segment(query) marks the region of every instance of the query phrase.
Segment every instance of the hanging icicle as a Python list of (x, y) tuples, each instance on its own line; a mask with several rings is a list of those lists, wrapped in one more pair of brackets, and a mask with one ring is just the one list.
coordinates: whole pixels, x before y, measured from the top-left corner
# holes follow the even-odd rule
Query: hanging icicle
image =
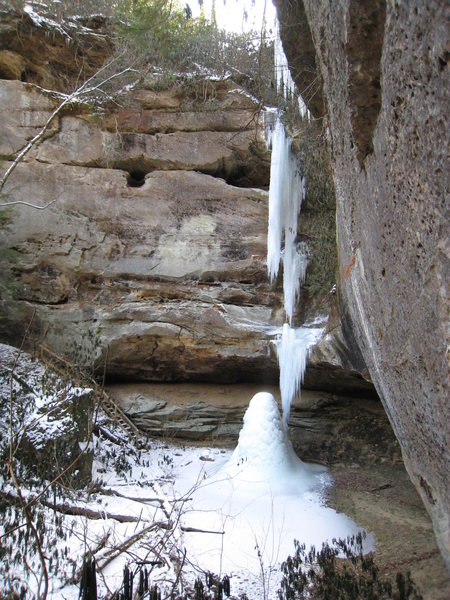
[(279, 336), (275, 342), (280, 370), (280, 389), (282, 401), (283, 417), (283, 423), (286, 430), (287, 430), (291, 407), (294, 398), (299, 394), (301, 385), (303, 383), (307, 360), (311, 348), (316, 344), (323, 334), (324, 328), (303, 327), (295, 329), (290, 327), (289, 324), (285, 323)]
[(297, 96), (298, 107), (301, 118), (310, 120), (311, 116), (301, 95), (297, 90), (289, 69), (288, 62), (281, 41), (279, 29), (279, 25), (277, 22), (275, 29), (274, 52), (275, 76), (277, 93), (284, 97), (287, 102), (291, 101)]
[[(284, 427), (287, 431), (292, 401), (299, 394), (305, 371), (307, 359), (310, 349), (320, 338), (323, 333), (323, 328), (291, 328), (293, 315), (300, 296), (300, 286), (305, 281), (309, 251), (306, 242), (297, 242), (297, 227), (302, 201), (305, 196), (305, 178), (301, 175), (299, 162), (292, 149), (292, 141), (286, 133), (279, 115), (274, 120), (274, 111), (268, 111), (266, 121), (266, 144), (272, 148), (269, 195), (269, 214), (267, 252), (267, 266), (271, 282), (278, 275), (280, 262), (283, 261), (283, 280), (284, 306), (287, 320), (275, 342), (280, 370), (280, 389), (282, 401)], [(302, 97), (296, 91), (279, 35), (279, 29), (277, 25), (274, 49), (275, 75), (277, 90), (288, 102), (297, 96), (300, 115), (304, 118), (310, 116)]]
[[(291, 140), (286, 134), (281, 120), (277, 119), (271, 138), (272, 142), (272, 151), (269, 196), (269, 216), (267, 250), (267, 262), (268, 270), (271, 281), (278, 275), (280, 261), (283, 260), (284, 270), (284, 278), (283, 282), (285, 309), (288, 320), (291, 324), (296, 303), (299, 298), (300, 284), (305, 278), (307, 263), (307, 252), (306, 245), (297, 245), (297, 223), (304, 194), (304, 180), (300, 174), (298, 162), (291, 148)], [(282, 252), (282, 244), (284, 236), (284, 249)]]

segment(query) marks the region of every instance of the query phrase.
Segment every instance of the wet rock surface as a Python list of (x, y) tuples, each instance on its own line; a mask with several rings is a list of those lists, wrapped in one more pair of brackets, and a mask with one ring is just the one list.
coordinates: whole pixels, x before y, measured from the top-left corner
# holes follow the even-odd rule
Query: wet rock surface
[[(446, 353), (448, 342), (448, 293), (445, 284), (449, 275), (448, 216), (445, 206), (448, 188), (444, 137), (447, 130), (448, 63), (446, 6), (439, 2), (396, 4), (375, 1), (365, 3), (363, 11), (357, 2), (317, 2), (306, 0), (302, 4), (315, 49), (315, 61), (322, 78), (322, 93), (327, 109), (329, 140), (337, 199), (337, 235), (340, 266), (339, 281), (340, 306), (344, 309), (347, 324), (362, 355), (401, 445), (406, 467), (432, 518), (440, 549), (448, 561), (449, 555), (449, 492), (448, 363)], [(295, 26), (281, 31), (287, 46), (295, 42)], [(291, 3), (283, 2), (284, 10), (289, 13)]]

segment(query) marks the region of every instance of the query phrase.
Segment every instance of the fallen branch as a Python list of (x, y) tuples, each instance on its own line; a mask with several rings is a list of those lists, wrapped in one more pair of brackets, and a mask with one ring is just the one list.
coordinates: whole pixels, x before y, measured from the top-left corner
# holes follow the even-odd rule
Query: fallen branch
[(142, 520), (141, 517), (130, 515), (124, 515), (112, 513), (106, 511), (98, 511), (84, 507), (76, 506), (65, 504), (57, 504), (41, 499), (40, 503), (45, 506), (63, 514), (75, 516), (84, 516), (92, 520), (102, 520), (111, 519), (121, 523), (134, 522), (136, 523)]
[(103, 569), (119, 555), (124, 552), (145, 535), (158, 528), (168, 530), (172, 528), (172, 523), (164, 522), (156, 522), (128, 538), (118, 545), (104, 553), (104, 555), (97, 558), (97, 565), (99, 570)]
[[(39, 580), (36, 575), (38, 586), (36, 596), (38, 600), (46, 600), (48, 592), (49, 580), (45, 556), (42, 547), (40, 537), (35, 526), (20, 486), (16, 476), (14, 465), (14, 450), (13, 443), (14, 439), (13, 430), (13, 376), (16, 368), (26, 340), (30, 331), (37, 310), (35, 310), (29, 322), (19, 350), (15, 355), (13, 364), (11, 370), (11, 375), (9, 383), (9, 456), (7, 470), (17, 495), (16, 498), (22, 509), (27, 524), (35, 540), (37, 552), (41, 565), (42, 572)], [(44, 589), (41, 595), (41, 585), (43, 579)]]
[[(28, 206), (35, 209), (42, 210), (47, 208), (51, 205), (56, 202), (57, 199), (55, 199), (45, 204), (47, 205), (40, 206), (24, 201), (16, 201), (8, 202), (0, 204), (0, 207), (8, 207), (16, 205), (23, 205)], [(0, 188), (1, 190), (4, 184), (0, 186)], [(3, 180), (4, 179), (0, 180), (0, 184)], [(6, 183), (6, 178), (5, 181)]]
[(369, 490), (372, 494), (373, 493), (387, 489), (393, 486), (392, 485), (391, 483), (386, 483), (381, 485), (380, 485)]
[(173, 504), (180, 502), (184, 502), (187, 500), (191, 500), (192, 498), (169, 499), (157, 497), (149, 497), (129, 496), (121, 493), (115, 490), (106, 488), (98, 488), (98, 493), (109, 496), (115, 496), (129, 500), (139, 502), (156, 502), (160, 504), (166, 501)]
[[(56, 503), (37, 497), (28, 497), (26, 500), (26, 505), (27, 507), (38, 501), (41, 505), (60, 513), (73, 516), (83, 516), (93, 520), (102, 520), (111, 519), (123, 523), (131, 522), (138, 523), (143, 520), (141, 517), (132, 515), (126, 515), (111, 513), (105, 510), (99, 511), (80, 506)], [(0, 496), (13, 503), (18, 504), (24, 499), (10, 492), (0, 491)]]
[(35, 394), (35, 392), (31, 386), (22, 378), (16, 374), (15, 374), (13, 370), (7, 367), (4, 367), (9, 373), (12, 378), (18, 383), (27, 391), (31, 393)]
[(187, 526), (180, 526), (181, 531), (191, 533), (200, 533), (211, 534), (224, 535), (225, 533), (224, 531), (220, 531), (206, 530), (201, 529)]

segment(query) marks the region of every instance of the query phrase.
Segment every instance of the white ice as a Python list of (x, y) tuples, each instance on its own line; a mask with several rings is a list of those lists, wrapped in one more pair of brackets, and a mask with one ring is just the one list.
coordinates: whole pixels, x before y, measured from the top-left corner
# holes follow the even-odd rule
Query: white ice
[(289, 324), (285, 323), (280, 333), (276, 337), (275, 342), (280, 370), (280, 391), (282, 400), (283, 416), (283, 422), (287, 432), (287, 429), (291, 406), (293, 400), (299, 394), (301, 385), (303, 382), (308, 357), (312, 347), (316, 344), (323, 334), (324, 328), (310, 327), (291, 328)]
[[(181, 560), (186, 549), (183, 578), (191, 583), (206, 570), (231, 577), (232, 594), (236, 597), (245, 592), (250, 599), (275, 598), (281, 577), (280, 563), (294, 552), (293, 538), (319, 548), (323, 541), (354, 534), (359, 530), (354, 522), (324, 505), (323, 492), (330, 483), (330, 477), (323, 467), (303, 463), (296, 455), (285, 433), (276, 401), (271, 394), (262, 392), (253, 397), (246, 413), (236, 449), (232, 452), (218, 448), (184, 447), (153, 441), (149, 447), (137, 453), (131, 446), (119, 447), (107, 440), (94, 438), (95, 456), (92, 476), (99, 489), (98, 493), (79, 493), (66, 502), (104, 513), (104, 519), (91, 520), (81, 516), (64, 515), (62, 523), (68, 539), (56, 537), (53, 532), (53, 511), (45, 507), (48, 540), (52, 540), (52, 551), (57, 547), (67, 558), (61, 562), (58, 573), (51, 575), (49, 598), (74, 600), (78, 599), (78, 585), (66, 581), (73, 574), (71, 564), (78, 568), (86, 548), (96, 553), (97, 565), (102, 565), (113, 549), (138, 535), (134, 543), (103, 568), (98, 578), (99, 598), (107, 596), (106, 585), (112, 590), (120, 588), (123, 566), (129, 561), (154, 559), (160, 551), (165, 564), (152, 570), (152, 581), (168, 593), (176, 575), (179, 562), (172, 566), (170, 556), (175, 555)], [(134, 522), (117, 522), (113, 514), (134, 517)], [(152, 528), (153, 522), (172, 523), (169, 529)], [(115, 467), (119, 459), (127, 465), (122, 473), (117, 473)], [(29, 579), (30, 592), (36, 591), (36, 581)]]
[[(267, 247), (267, 266), (271, 281), (277, 276), (281, 259), (283, 258), (284, 271), (283, 280), (285, 309), (288, 320), (292, 322), (293, 312), (300, 293), (300, 282), (305, 278), (307, 262), (307, 250), (305, 246), (297, 247), (297, 223), (304, 194), (305, 181), (301, 176), (297, 160), (291, 149), (291, 139), (287, 136), (281, 120), (277, 119), (274, 129), (270, 134), (272, 149), (269, 195), (269, 213)], [(282, 243), (284, 235), (284, 249), (282, 253)]]
[[(331, 480), (324, 467), (304, 463), (296, 455), (285, 431), (276, 401), (270, 393), (260, 392), (253, 397), (246, 412), (238, 444), (231, 457), (205, 472), (197, 488), (190, 495), (192, 499), (191, 507), (183, 514), (184, 542), (190, 561), (218, 574), (227, 574), (232, 577), (233, 594), (248, 589), (249, 581), (254, 592), (251, 598), (263, 597), (261, 586), (266, 586), (267, 597), (274, 598), (280, 579), (279, 565), (294, 551), (293, 539), (297, 539), (309, 546), (321, 547), (322, 542), (336, 537), (344, 538), (358, 531), (356, 524), (347, 517), (323, 505), (322, 493)], [(180, 472), (176, 479), (179, 486), (183, 476)], [(180, 488), (179, 493), (188, 491)]]

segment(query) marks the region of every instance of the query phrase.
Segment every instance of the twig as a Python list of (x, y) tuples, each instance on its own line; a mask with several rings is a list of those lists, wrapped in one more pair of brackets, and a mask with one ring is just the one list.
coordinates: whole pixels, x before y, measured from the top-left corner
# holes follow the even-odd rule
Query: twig
[[(104, 70), (121, 57), (119, 55), (117, 58), (102, 67), (99, 71), (89, 78), (78, 88), (64, 99), (52, 113), (40, 131), (26, 144), (22, 150), (18, 152), (17, 156), (0, 179), (0, 192), (2, 191), (6, 182), (19, 163), (22, 162), (31, 149), (41, 142), (52, 123), (61, 112), (65, 106), (79, 98), (101, 89), (101, 86), (126, 73), (133, 69), (127, 68), (106, 78), (99, 83), (90, 87), (89, 86)], [(10, 206), (14, 204), (24, 204), (36, 208), (41, 209), (45, 208), (57, 200), (55, 199), (46, 206), (42, 207), (36, 206), (22, 201), (18, 201), (10, 203), (5, 203), (1, 206)]]
[(157, 528), (166, 529), (171, 529), (171, 523), (163, 522), (156, 522), (151, 525), (134, 534), (117, 546), (109, 550), (101, 557), (97, 558), (97, 564), (99, 569), (102, 570), (120, 554), (124, 552), (137, 541), (145, 535)]
[(166, 501), (170, 503), (185, 502), (186, 500), (184, 497), (179, 499), (167, 500), (169, 499), (158, 497), (148, 497), (130, 496), (122, 494), (116, 490), (105, 488), (99, 488), (95, 491), (97, 491), (101, 494), (105, 495), (116, 496), (133, 501), (145, 503), (146, 502), (156, 502), (160, 504)]
[[(28, 206), (35, 209), (42, 210), (47, 208), (51, 205), (56, 202), (57, 199), (55, 199), (42, 206), (34, 205), (34, 204), (26, 202), (27, 201), (16, 201), (8, 202), (0, 204), (0, 207), (7, 207), (15, 205), (23, 205)], [(4, 184), (2, 183), (3, 179), (1, 180), (0, 181), (0, 190), (1, 190)]]
[(226, 531), (220, 531), (206, 530), (193, 527), (185, 526), (180, 526), (181, 531), (191, 533), (200, 533), (211, 534), (224, 535)]

